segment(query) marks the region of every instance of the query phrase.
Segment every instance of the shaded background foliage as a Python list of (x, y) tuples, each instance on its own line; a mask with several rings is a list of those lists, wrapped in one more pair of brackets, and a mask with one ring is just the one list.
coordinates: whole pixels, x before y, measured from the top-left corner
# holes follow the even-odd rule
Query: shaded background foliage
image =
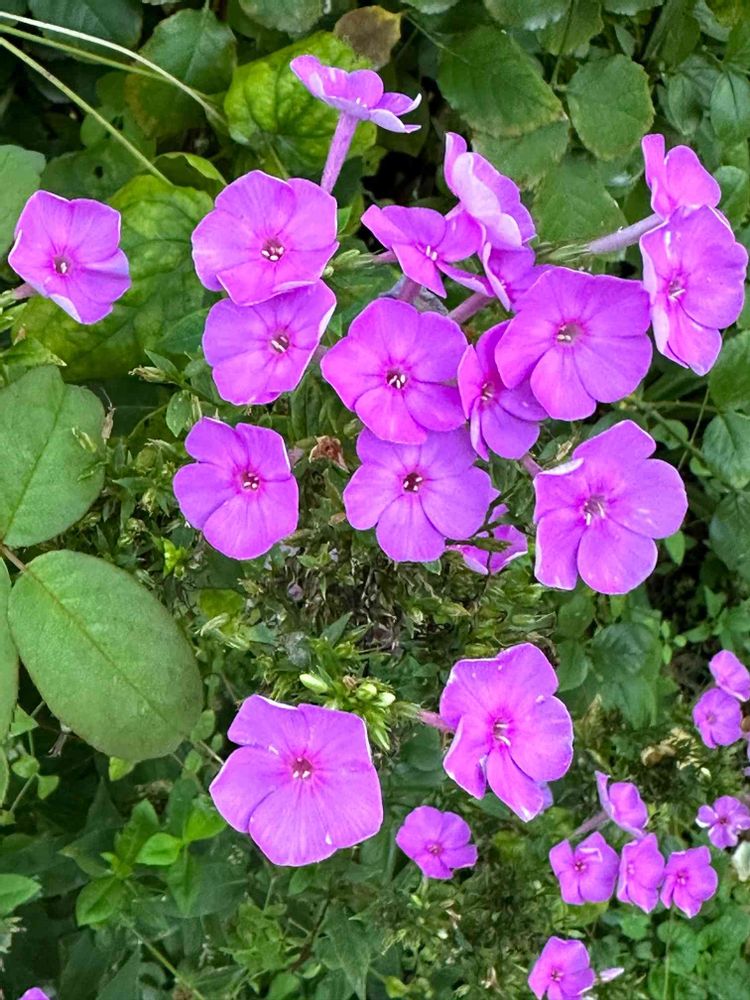
[[(97, 459), (97, 498), (82, 520), (56, 540), (22, 549), (25, 561), (57, 547), (96, 555), (136, 576), (169, 610), (192, 643), (203, 675), (206, 706), (190, 739), (169, 755), (134, 765), (100, 753), (60, 728), (25, 673), (0, 762), (0, 992), (13, 999), (32, 983), (48, 984), (62, 1000), (284, 998), (525, 997), (527, 972), (548, 934), (584, 937), (597, 967), (623, 965), (626, 974), (600, 990), (603, 997), (739, 1000), (750, 996), (748, 860), (717, 858), (722, 887), (696, 920), (609, 904), (565, 907), (547, 864), (547, 850), (595, 812), (594, 768), (639, 782), (666, 851), (702, 842), (693, 823), (699, 804), (741, 789), (743, 750), (706, 751), (690, 723), (690, 707), (707, 680), (706, 659), (723, 646), (750, 657), (750, 312), (746, 311), (706, 381), (658, 357), (643, 388), (615, 408), (645, 426), (686, 479), (691, 509), (682, 531), (663, 544), (660, 564), (647, 584), (625, 597), (550, 592), (534, 583), (528, 556), (491, 580), (472, 575), (454, 553), (435, 564), (393, 567), (368, 534), (355, 533), (345, 523), (340, 494), (353, 463), (357, 425), (316, 371), (272, 407), (253, 407), (250, 419), (281, 431), (295, 456), (303, 514), (299, 531), (266, 559), (240, 565), (211, 551), (180, 517), (170, 489), (185, 433), (201, 414), (233, 415), (216, 394), (199, 345), (210, 297), (191, 270), (189, 235), (225, 182), (250, 169), (318, 178), (336, 118), (290, 77), (288, 59), (305, 51), (343, 67), (379, 67), (389, 89), (424, 93), (418, 134), (398, 136), (363, 126), (338, 186), (342, 248), (327, 277), (340, 302), (326, 340), (335, 340), (367, 301), (393, 284), (396, 273), (367, 265), (358, 218), (370, 199), (449, 207), (440, 169), (444, 131), (454, 129), (521, 185), (545, 246), (564, 256), (567, 244), (636, 220), (649, 211), (638, 141), (650, 129), (693, 146), (722, 185), (723, 209), (747, 246), (750, 199), (750, 17), (744, 0), (420, 0), (366, 5), (347, 0), (220, 0), (211, 4), (143, 0), (0, 0), (0, 11), (51, 22), (139, 53), (170, 72), (183, 90), (122, 52), (0, 17), (0, 277), (15, 284), (5, 260), (17, 214), (33, 189), (110, 200), (123, 214), (123, 245), (131, 260), (133, 288), (102, 323), (82, 328), (41, 298), (0, 315), (0, 376), (7, 385), (35, 367), (58, 365), (66, 381), (87, 384), (107, 408), (108, 441)], [(316, 867), (276, 870), (216, 816), (205, 793), (237, 701), (254, 691), (354, 710), (367, 720), (384, 788), (387, 818), (379, 836)], [(495, 799), (470, 800), (442, 773), (440, 735), (414, 721), (418, 706), (434, 710), (449, 667), (462, 655), (487, 655), (525, 638), (540, 645), (559, 667), (563, 697), (576, 718), (576, 758), (549, 811), (526, 828)], [(470, 823), (481, 853), (478, 868), (447, 883), (424, 884), (392, 842), (404, 813), (424, 801), (460, 812)], [(530, 529), (532, 497), (528, 476), (512, 462), (493, 461), (493, 477), (520, 528)], [(549, 422), (536, 455), (543, 465), (561, 460), (591, 427)], [(15, 697), (0, 675), (0, 732)], [(637, 250), (611, 268), (625, 277), (638, 273)], [(0, 452), (13, 451), (12, 420), (0, 426)], [(4, 612), (9, 580), (0, 575), (0, 611)], [(502, 315), (472, 323), (476, 333)]]

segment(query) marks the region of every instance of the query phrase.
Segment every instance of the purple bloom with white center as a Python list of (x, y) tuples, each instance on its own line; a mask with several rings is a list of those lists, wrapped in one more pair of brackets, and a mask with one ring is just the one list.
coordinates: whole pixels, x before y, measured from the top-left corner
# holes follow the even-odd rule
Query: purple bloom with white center
[(722, 796), (717, 799), (712, 806), (706, 805), (701, 806), (697, 814), (696, 823), (700, 826), (708, 829), (708, 835), (711, 842), (716, 848), (723, 849), (736, 846), (741, 832), (750, 829), (750, 811), (746, 805), (733, 796)]
[(512, 250), (498, 249), (488, 243), (482, 248), (481, 258), (491, 291), (500, 301), (506, 310), (515, 311), (522, 297), (545, 271), (550, 270), (550, 265), (535, 266), (535, 253), (527, 247)]
[(475, 866), (477, 859), (477, 847), (470, 843), (472, 834), (469, 826), (460, 816), (452, 812), (444, 812), (429, 806), (421, 806), (409, 812), (396, 835), (396, 844), (420, 869), (427, 878), (448, 879), (452, 877), (455, 869)]
[(649, 458), (656, 448), (655, 440), (630, 420), (619, 423), (578, 446), (573, 452), (571, 460), (555, 469), (539, 473), (535, 478), (536, 504), (534, 518), (538, 524), (535, 575), (546, 586), (574, 590), (578, 575), (594, 590), (608, 594), (626, 593), (642, 583), (651, 573), (656, 563), (657, 549), (653, 539), (666, 538), (679, 529), (687, 509), (685, 489), (677, 470), (666, 462)]
[(720, 214), (707, 206), (693, 210), (678, 208), (667, 221), (643, 235), (640, 244), (643, 260), (643, 285), (650, 297), (652, 322), (657, 348), (662, 354), (699, 375), (705, 375), (716, 361), (722, 345), (721, 330), (735, 322), (741, 313), (744, 301), (744, 283), (748, 258), (746, 249), (735, 240), (730, 226)]
[(680, 207), (694, 208), (702, 206), (717, 207), (721, 198), (720, 185), (702, 165), (696, 153), (687, 146), (681, 145), (675, 147), (665, 154), (665, 140), (662, 134), (650, 134), (643, 137), (641, 146), (644, 158), (646, 182), (651, 191), (651, 204), (653, 209), (662, 219), (666, 219)]
[(750, 673), (744, 665), (735, 654), (727, 650), (722, 650), (713, 657), (709, 663), (709, 669), (719, 688), (742, 702), (750, 700)]
[(299, 513), (299, 494), (282, 437), (275, 431), (242, 423), (232, 427), (213, 418), (202, 418), (192, 428), (185, 441), (186, 450), (197, 462), (179, 468), (174, 478), (173, 489), (181, 510), (187, 521), (202, 532), (209, 544), (225, 555), (235, 559), (252, 559), (267, 552), (273, 545), (296, 530)]
[[(493, 575), (499, 572), (512, 561), (527, 553), (528, 549), (526, 536), (514, 526), (510, 524), (501, 524), (492, 529), (491, 538), (506, 543), (506, 547), (500, 551), (494, 552), (473, 545), (456, 545), (448, 546), (449, 550), (456, 551), (461, 554), (467, 567), (473, 571), (482, 575)], [(493, 509), (493, 515), (499, 516), (507, 512), (507, 507), (501, 503)], [(489, 538), (491, 533), (483, 532), (475, 536), (479, 538)]]
[(554, 846), (549, 853), (549, 860), (553, 871), (559, 881), (562, 898), (567, 904), (578, 905), (604, 902), (610, 898), (614, 890), (617, 877), (619, 862), (617, 852), (610, 847), (600, 833), (594, 832), (574, 848), (565, 840)]
[(336, 249), (337, 207), (335, 199), (311, 181), (295, 178), (285, 181), (254, 169), (225, 187), (216, 198), (215, 207), (198, 225), (192, 235), (194, 265), (201, 281), (211, 291), (226, 291), (237, 305), (253, 305), (283, 292), (316, 283)]
[(383, 442), (366, 428), (358, 437), (357, 452), (362, 464), (355, 472), (344, 490), (343, 498), (348, 520), (356, 530), (367, 530), (376, 526), (376, 537), (383, 551), (394, 561), (426, 562), (439, 558), (445, 550), (447, 537), (469, 538), (482, 526), (489, 504), (495, 495), (489, 475), (473, 465), (475, 457), (467, 431), (460, 429), (443, 434), (430, 433), (422, 445), (402, 445)]
[(528, 978), (528, 986), (538, 1000), (542, 1000), (545, 996), (550, 1000), (580, 1000), (594, 985), (596, 977), (590, 965), (590, 957), (584, 944), (577, 940), (564, 940), (552, 935), (547, 941)]
[(622, 849), (617, 890), (617, 897), (621, 902), (633, 904), (649, 914), (656, 906), (659, 899), (659, 891), (664, 877), (665, 861), (659, 849), (655, 834), (649, 834), (640, 839), (626, 844)]
[(94, 324), (112, 312), (113, 304), (130, 288), (128, 259), (119, 247), (121, 217), (119, 212), (109, 206), (90, 199), (68, 200), (45, 191), (37, 191), (28, 199), (15, 227), (15, 241), (8, 257), (9, 266), (38, 294), (53, 301), (76, 321), (83, 324)]
[(648, 297), (638, 282), (602, 275), (594, 275), (555, 266), (544, 271), (517, 303), (518, 310), (496, 350), (497, 366), (506, 385), (513, 387), (530, 378), (531, 389), (548, 414), (556, 419), (574, 420), (592, 415), (598, 401), (610, 403), (625, 397), (635, 389), (648, 371), (652, 355), (651, 343), (646, 334), (649, 324)]
[(449, 431), (460, 427), (464, 421), (458, 389), (448, 382), (455, 380), (457, 367), (466, 347), (466, 339), (459, 326), (451, 319), (433, 312), (420, 312), (409, 303), (389, 298), (380, 298), (369, 304), (352, 322), (347, 335), (327, 352), (321, 362), (322, 375), (334, 388), (346, 406), (355, 411), (365, 425), (382, 440), (405, 444), (422, 444), (430, 431)]
[(445, 217), (431, 208), (388, 206), (382, 209), (373, 205), (362, 215), (362, 222), (384, 246), (393, 252), (406, 276), (441, 297), (447, 295), (440, 272), (475, 291), (486, 291), (485, 279), (452, 266), (455, 262), (465, 260), (480, 250), (483, 240), (483, 228), (464, 212), (455, 212)]
[(468, 151), (466, 140), (457, 134), (448, 132), (446, 138), (444, 173), (447, 186), (460, 201), (463, 209), (483, 227), (487, 241), (494, 247), (509, 249), (519, 248), (536, 235), (533, 219), (521, 201), (519, 188), (511, 179), (501, 174), (480, 154)]
[(503, 382), (495, 362), (496, 348), (508, 327), (507, 321), (492, 327), (481, 336), (475, 345), (467, 347), (458, 367), (457, 379), (464, 415), (469, 421), (472, 444), (481, 458), (488, 459), (488, 449), (506, 459), (518, 459), (532, 447), (539, 435), (539, 422), (547, 418), (547, 414), (536, 399), (527, 380), (510, 389)]
[(203, 340), (203, 348), (206, 360), (212, 367), (214, 381), (222, 398), (236, 405), (263, 404), (273, 401), (283, 392), (293, 390), (299, 383), (324, 333), (336, 305), (335, 295), (322, 281), (277, 296), (252, 306), (238, 306), (228, 299), (221, 300), (212, 307), (207, 317)]
[(705, 745), (712, 749), (721, 746), (729, 746), (742, 738), (742, 711), (737, 699), (719, 688), (711, 688), (700, 696), (693, 709), (693, 720)]
[(672, 853), (666, 863), (660, 897), (666, 908), (673, 904), (691, 919), (700, 911), (702, 904), (714, 895), (718, 887), (718, 877), (716, 872), (711, 866), (711, 854), (706, 846), (699, 847)]
[(614, 782), (610, 785), (610, 776), (596, 770), (595, 775), (600, 803), (607, 816), (618, 826), (626, 832), (638, 838), (643, 837), (648, 819), (648, 811), (635, 784), (628, 782)]
[(536, 646), (525, 642), (502, 651), (494, 659), (460, 660), (452, 669), (440, 701), (440, 716), (456, 733), (444, 761), (445, 770), (461, 787), (476, 798), (483, 798), (488, 784), (494, 793), (526, 823), (548, 806), (548, 795), (540, 784), (561, 778), (567, 771), (572, 760), (573, 729), (570, 716), (564, 704), (553, 695), (558, 686), (557, 676), (550, 662)]
[(318, 862), (375, 835), (382, 825), (383, 815), (379, 778), (372, 762), (365, 724), (360, 717), (351, 713), (307, 704), (291, 707), (254, 694), (244, 702), (228, 731), (228, 738), (241, 747), (231, 753), (209, 789), (218, 812), (235, 830), (247, 834), (274, 865), (300, 866)]

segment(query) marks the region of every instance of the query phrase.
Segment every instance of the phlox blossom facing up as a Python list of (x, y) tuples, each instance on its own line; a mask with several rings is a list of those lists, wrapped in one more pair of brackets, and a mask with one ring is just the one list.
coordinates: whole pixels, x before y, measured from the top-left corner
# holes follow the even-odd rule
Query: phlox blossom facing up
[(382, 440), (403, 444), (423, 444), (430, 431), (449, 431), (458, 428), (464, 421), (458, 389), (449, 382), (455, 381), (457, 368), (466, 347), (466, 340), (459, 326), (449, 318), (432, 312), (420, 312), (408, 303), (388, 298), (380, 298), (369, 304), (353, 321), (346, 336), (327, 351), (321, 363), (322, 375), (334, 388), (346, 406), (355, 411), (366, 426)]
[(737, 699), (716, 686), (703, 693), (693, 708), (693, 720), (705, 745), (712, 749), (721, 746), (729, 746), (741, 739), (743, 735), (741, 726), (742, 720), (742, 711)]
[(609, 775), (596, 771), (595, 775), (600, 803), (607, 816), (619, 827), (639, 839), (645, 835), (645, 827), (648, 821), (648, 812), (645, 804), (636, 785), (631, 782), (613, 782), (611, 785)]
[(566, 839), (552, 848), (549, 854), (550, 865), (559, 882), (563, 900), (568, 904), (579, 905), (604, 902), (610, 898), (614, 890), (617, 877), (619, 862), (617, 852), (610, 847), (600, 833), (594, 832), (573, 848)]
[(718, 887), (718, 877), (716, 872), (711, 866), (711, 856), (708, 847), (702, 846), (684, 851), (673, 852), (667, 861), (660, 896), (662, 903), (667, 907), (675, 906), (690, 918), (696, 916), (703, 904), (715, 894)]
[(212, 367), (214, 381), (222, 398), (236, 405), (263, 404), (273, 401), (283, 392), (293, 390), (299, 383), (323, 335), (336, 305), (335, 295), (321, 280), (310, 285), (282, 294), (252, 306), (238, 306), (228, 299), (219, 300), (209, 311), (203, 337), (203, 348), (206, 360)]
[[(467, 568), (484, 576), (498, 573), (514, 560), (527, 553), (528, 547), (526, 536), (514, 526), (510, 524), (502, 524), (494, 527), (490, 533), (484, 532), (478, 534), (476, 539), (491, 537), (497, 541), (506, 543), (506, 547), (496, 552), (473, 545), (450, 545), (447, 549), (461, 553)], [(493, 517), (507, 513), (507, 506), (500, 504), (493, 508)]]
[(409, 812), (396, 835), (396, 844), (415, 863), (427, 878), (448, 879), (452, 877), (455, 869), (475, 866), (477, 858), (477, 848), (470, 842), (472, 834), (468, 824), (458, 815), (452, 812), (444, 812), (429, 806), (421, 806)]
[(735, 654), (727, 650), (722, 650), (713, 657), (709, 663), (709, 669), (717, 685), (721, 690), (742, 702), (750, 700), (750, 673), (744, 665)]
[(553, 936), (548, 939), (528, 978), (528, 985), (537, 1000), (541, 1000), (545, 997), (549, 1000), (580, 1000), (593, 986), (596, 980), (596, 975), (591, 967), (589, 954), (584, 944), (577, 940), (566, 940)]
[(645, 166), (645, 180), (651, 191), (652, 210), (665, 220), (678, 208), (717, 207), (721, 198), (720, 185), (702, 165), (696, 153), (688, 146), (678, 145), (665, 154), (665, 140), (663, 135), (657, 133), (644, 136), (641, 143)]
[(182, 513), (192, 526), (202, 531), (209, 544), (225, 555), (237, 559), (252, 559), (267, 552), (274, 544), (296, 530), (299, 512), (299, 494), (282, 437), (272, 430), (241, 423), (233, 427), (211, 418), (201, 418), (190, 431), (185, 442), (186, 451), (197, 461), (179, 469), (174, 478), (173, 488)]
[(229, 184), (217, 196), (214, 209), (199, 223), (192, 235), (194, 265), (200, 279), (209, 290), (226, 292), (237, 305), (252, 305), (282, 293), (317, 282), (336, 248), (337, 208), (335, 199), (312, 181), (296, 178), (285, 181), (258, 170), (253, 170)]
[(664, 880), (665, 861), (659, 849), (655, 834), (649, 834), (640, 839), (626, 844), (623, 848), (620, 863), (617, 892), (617, 898), (622, 902), (635, 905), (649, 914), (657, 905), (659, 898), (659, 890)]
[(76, 321), (83, 324), (95, 324), (111, 312), (114, 304), (130, 287), (128, 259), (119, 247), (121, 217), (119, 212), (107, 205), (91, 199), (68, 200), (45, 191), (37, 191), (28, 199), (15, 227), (15, 241), (8, 257), (9, 266), (38, 294), (53, 301)]
[(714, 802), (713, 806), (705, 805), (701, 806), (697, 814), (696, 823), (700, 826), (707, 829), (709, 838), (712, 844), (719, 849), (724, 849), (737, 846), (740, 834), (744, 831), (750, 829), (750, 809), (736, 798), (732, 796), (721, 796)]
[(489, 475), (473, 465), (475, 457), (467, 431), (460, 429), (443, 434), (431, 432), (422, 445), (402, 445), (383, 442), (366, 428), (357, 439), (357, 452), (362, 464), (355, 472), (342, 494), (349, 523), (359, 531), (375, 527), (378, 543), (387, 555), (396, 562), (405, 561), (425, 562), (439, 558), (446, 549), (446, 538), (468, 538), (480, 528), (491, 500), (495, 495)]
[(653, 539), (665, 538), (677, 531), (688, 508), (684, 486), (677, 470), (667, 463), (649, 458), (656, 448), (655, 440), (630, 420), (617, 424), (580, 445), (573, 451), (571, 460), (555, 469), (542, 472), (535, 477), (536, 504), (534, 518), (538, 526), (537, 533), (535, 574), (538, 580), (547, 586), (573, 590), (579, 575), (592, 590), (607, 594), (627, 593), (645, 580), (656, 565), (657, 549)]
[(525, 822), (531, 820), (550, 804), (546, 782), (561, 778), (567, 771), (572, 760), (573, 729), (570, 716), (564, 704), (554, 696), (558, 683), (554, 669), (542, 652), (533, 644), (525, 643), (501, 651), (494, 659), (458, 661), (452, 669), (440, 701), (440, 716), (456, 733), (444, 761), (445, 771), (469, 794), (482, 799), (488, 784), (493, 792)]

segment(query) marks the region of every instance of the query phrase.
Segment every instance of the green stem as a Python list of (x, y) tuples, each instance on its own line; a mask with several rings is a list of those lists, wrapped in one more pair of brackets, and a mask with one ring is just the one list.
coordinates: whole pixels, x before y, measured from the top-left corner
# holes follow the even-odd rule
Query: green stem
[[(697, 416), (689, 442), (689, 446), (693, 446), (706, 408), (709, 395), (709, 389), (706, 387), (701, 407)], [(677, 467), (679, 472), (681, 470), (688, 452), (684, 451)]]
[[(630, 396), (625, 403), (629, 405), (643, 413), (650, 416), (653, 420), (669, 432), (672, 436), (676, 436), (674, 430), (666, 419), (648, 403)], [(684, 448), (689, 452), (703, 464), (705, 464), (705, 459), (701, 451), (691, 442), (689, 441), (684, 443)], [(715, 477), (724, 482), (719, 475)]]
[(156, 960), (170, 973), (177, 983), (179, 983), (191, 991), (194, 1000), (206, 1000), (205, 996), (193, 985), (191, 981), (181, 974), (165, 955), (161, 952), (150, 942), (142, 937), (135, 929), (131, 927), (140, 944), (147, 949)]

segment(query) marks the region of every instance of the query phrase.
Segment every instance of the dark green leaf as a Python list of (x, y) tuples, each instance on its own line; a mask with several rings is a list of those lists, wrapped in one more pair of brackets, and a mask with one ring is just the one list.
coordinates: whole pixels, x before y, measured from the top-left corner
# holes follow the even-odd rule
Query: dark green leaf
[(617, 708), (634, 727), (641, 727), (656, 722), (659, 674), (661, 663), (661, 648), (658, 637), (652, 629), (643, 624), (623, 623), (608, 626), (597, 633), (590, 648), (593, 665), (600, 682), (599, 692), (605, 708)]
[[(29, 6), (34, 17), (43, 21), (78, 31), (132, 48), (137, 44), (140, 34), (142, 22), (141, 4), (136, 0), (29, 0)], [(60, 40), (61, 35), (50, 32), (51, 37)], [(94, 47), (94, 51), (102, 52), (101, 48)]]
[(711, 94), (710, 113), (711, 122), (718, 137), (724, 144), (733, 144), (741, 141), (750, 136), (750, 84), (745, 77), (729, 69), (719, 76)]
[(736, 489), (740, 489), (750, 483), (750, 416), (730, 411), (716, 415), (707, 426), (703, 439), (703, 453), (708, 464), (716, 470), (717, 475)]
[(298, 35), (310, 30), (323, 15), (323, 0), (240, 0), (240, 6), (245, 14), (264, 26), (294, 35)]
[(750, 407), (750, 331), (744, 330), (725, 341), (718, 359), (708, 376), (708, 381), (711, 397), (715, 405), (723, 409), (745, 409)]
[(642, 67), (623, 55), (615, 55), (604, 59), (597, 59), (583, 65), (576, 71), (568, 86), (568, 101), (571, 119), (584, 145), (601, 159), (612, 159), (625, 153), (635, 147), (651, 125), (654, 115), (647, 74)]
[(528, 30), (535, 30), (545, 27), (551, 23), (564, 19), (568, 6), (568, 0), (484, 0), (486, 8), (492, 17), (504, 27), (521, 28)]
[(539, 36), (544, 49), (554, 54), (585, 53), (591, 39), (602, 31), (604, 26), (601, 15), (601, 0), (572, 0), (569, 9), (563, 17), (542, 31)]
[(538, 187), (534, 202), (534, 213), (539, 233), (543, 239), (554, 242), (588, 238), (616, 230), (627, 223), (617, 203), (607, 191), (595, 166), (590, 160), (579, 157), (568, 157), (557, 167), (549, 171)]
[[(9, 628), (7, 617), (8, 604), (11, 586), (9, 574), (4, 562), (0, 558), (0, 742), (4, 739), (10, 725), (17, 699), (18, 681), (18, 657)], [(0, 804), (4, 795), (0, 793)], [(7, 773), (7, 762), (4, 769)]]
[(39, 178), (46, 162), (43, 154), (11, 145), (0, 145), (0, 255), (4, 255), (12, 243), (14, 229), (21, 211), (27, 200), (39, 187)]
[(510, 177), (522, 187), (533, 187), (561, 160), (567, 149), (569, 137), (569, 126), (567, 120), (551, 123), (525, 135), (514, 137), (497, 137), (485, 132), (479, 131), (474, 132), (472, 139), (473, 148), (489, 159), (500, 171)]
[(736, 572), (745, 580), (750, 580), (750, 494), (743, 492), (734, 492), (726, 495), (719, 504), (710, 523), (709, 532), (711, 543), (714, 550), (730, 569)]

